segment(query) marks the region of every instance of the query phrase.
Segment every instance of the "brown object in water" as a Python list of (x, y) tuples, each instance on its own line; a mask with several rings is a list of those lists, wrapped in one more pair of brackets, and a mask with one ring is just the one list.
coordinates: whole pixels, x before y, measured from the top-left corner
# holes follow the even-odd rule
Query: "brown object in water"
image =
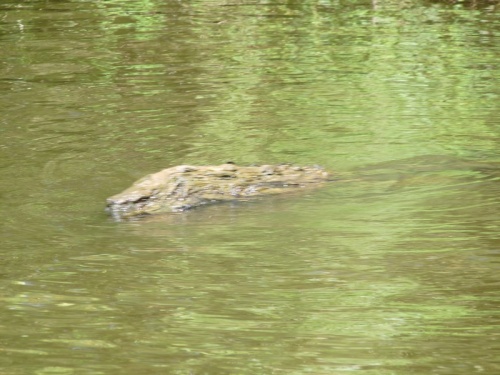
[(107, 211), (117, 220), (149, 214), (183, 211), (206, 204), (281, 193), (292, 191), (298, 188), (312, 187), (328, 180), (331, 175), (320, 167), (302, 167), (286, 164), (281, 165), (239, 166), (232, 163), (227, 163), (219, 166), (197, 166), (183, 165), (170, 168), (148, 175), (137, 181), (130, 187), (122, 192), (107, 199)]

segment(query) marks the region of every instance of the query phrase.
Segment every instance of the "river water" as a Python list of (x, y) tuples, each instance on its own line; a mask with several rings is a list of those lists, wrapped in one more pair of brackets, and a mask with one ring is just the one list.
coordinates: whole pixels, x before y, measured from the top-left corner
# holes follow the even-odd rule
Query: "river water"
[[(500, 373), (500, 8), (495, 2), (323, 0), (282, 1), (248, 0), (3, 0), (0, 6), (0, 236), (0, 374), (98, 374), (270, 374), (463, 375)], [(105, 200), (144, 175), (178, 164), (218, 164), (230, 160), (241, 164), (286, 162), (321, 165), (334, 172), (335, 181), (314, 192), (211, 207), (139, 221), (114, 223), (104, 212)]]

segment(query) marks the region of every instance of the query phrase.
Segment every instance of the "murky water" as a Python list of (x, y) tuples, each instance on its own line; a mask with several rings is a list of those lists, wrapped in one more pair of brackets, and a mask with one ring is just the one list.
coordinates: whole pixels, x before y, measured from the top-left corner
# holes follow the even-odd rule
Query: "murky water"
[[(0, 208), (1, 212), (0, 369), (1, 374), (335, 374), (404, 375), (500, 373), (500, 232), (500, 7), (493, 2), (335, 1), (115, 1), (5, 1), (0, 6)], [(208, 207), (190, 212), (125, 223), (115, 223), (103, 213), (105, 198), (118, 192), (143, 175), (177, 164), (218, 164), (229, 159), (242, 164), (290, 162), (322, 165), (336, 172), (337, 181), (322, 189), (302, 195)]]

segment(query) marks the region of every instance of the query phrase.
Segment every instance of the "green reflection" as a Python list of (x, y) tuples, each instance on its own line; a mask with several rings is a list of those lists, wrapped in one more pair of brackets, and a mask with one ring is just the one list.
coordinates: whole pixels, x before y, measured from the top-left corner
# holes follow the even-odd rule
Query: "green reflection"
[[(350, 372), (369, 374), (496, 374), (498, 311), (498, 178), (498, 12), (492, 2), (371, 1), (249, 1), (92, 1), (38, 1), (1, 3), (0, 44), (5, 55), (0, 70), (0, 197), (2, 252), (0, 372), (8, 374), (339, 374)], [(315, 193), (221, 206), (129, 223), (112, 223), (103, 212), (104, 200), (143, 175), (179, 163), (214, 164), (229, 160), (241, 163), (275, 163), (322, 164), (335, 172), (335, 183)]]

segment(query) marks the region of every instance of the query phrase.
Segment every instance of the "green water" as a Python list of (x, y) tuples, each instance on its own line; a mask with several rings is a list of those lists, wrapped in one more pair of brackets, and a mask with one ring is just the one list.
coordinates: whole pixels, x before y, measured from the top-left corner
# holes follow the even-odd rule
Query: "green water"
[[(340, 1), (91, 0), (4, 0), (0, 5), (0, 260), (0, 371), (1, 375), (95, 374), (264, 375), (273, 374), (460, 375), (500, 373), (500, 6), (494, 2)], [(325, 188), (299, 195), (217, 206), (140, 221), (115, 223), (104, 212), (105, 198), (119, 192), (141, 176), (178, 164), (218, 164), (230, 160), (241, 164), (293, 162), (299, 164), (319, 164), (333, 171), (337, 179)]]

